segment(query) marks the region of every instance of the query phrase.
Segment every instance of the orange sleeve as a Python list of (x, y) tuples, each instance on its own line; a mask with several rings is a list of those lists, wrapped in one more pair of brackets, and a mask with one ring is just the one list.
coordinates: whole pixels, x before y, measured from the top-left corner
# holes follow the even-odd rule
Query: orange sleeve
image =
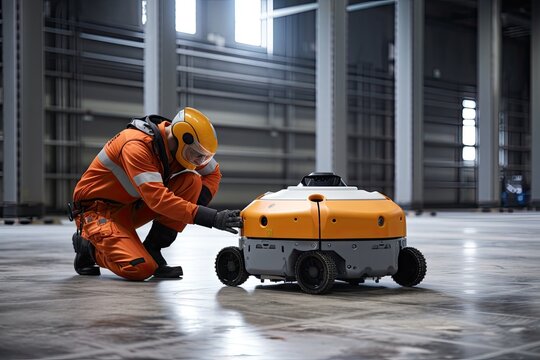
[(120, 158), (121, 164), (129, 179), (140, 195), (143, 201), (155, 212), (170, 218), (177, 219), (185, 223), (192, 224), (198, 208), (198, 206), (177, 196), (164, 185), (162, 177), (160, 173), (160, 166), (154, 154), (143, 141), (129, 141), (124, 146), (120, 154)]

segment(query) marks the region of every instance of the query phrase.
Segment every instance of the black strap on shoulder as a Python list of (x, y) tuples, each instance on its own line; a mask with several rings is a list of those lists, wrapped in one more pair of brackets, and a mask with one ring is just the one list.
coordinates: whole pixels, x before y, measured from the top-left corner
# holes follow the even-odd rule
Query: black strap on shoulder
[[(166, 185), (169, 179), (170, 172), (166, 150), (164, 140), (159, 129), (157, 125), (164, 121), (171, 121), (167, 119), (158, 115), (149, 115), (143, 118), (135, 118), (129, 123), (127, 127), (137, 129), (146, 133), (153, 136), (153, 143), (158, 152), (159, 157), (164, 171), (163, 178), (163, 183)], [(136, 125), (136, 120), (142, 120), (150, 128), (151, 132), (147, 131), (149, 129), (143, 129)]]

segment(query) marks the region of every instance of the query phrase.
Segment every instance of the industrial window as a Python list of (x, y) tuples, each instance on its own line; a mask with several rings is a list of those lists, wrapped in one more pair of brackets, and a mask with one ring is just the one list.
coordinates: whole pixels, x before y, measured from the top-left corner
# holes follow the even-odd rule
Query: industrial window
[(175, 4), (176, 10), (175, 9), (176, 23), (176, 31), (189, 34), (196, 34), (196, 0), (175, 0)]
[(263, 13), (261, 0), (235, 0), (235, 42), (256, 46), (266, 46), (263, 42), (263, 25), (262, 15)]
[[(189, 34), (196, 34), (196, 19), (197, 15), (196, 8), (196, 0), (175, 0), (175, 25), (176, 31)], [(142, 0), (142, 16), (141, 18), (143, 26), (147, 20), (147, 0)]]
[(476, 161), (476, 144), (477, 140), (476, 131), (476, 101), (468, 99), (464, 99), (462, 102), (462, 142), (463, 146), (462, 153), (462, 159), (466, 161)]

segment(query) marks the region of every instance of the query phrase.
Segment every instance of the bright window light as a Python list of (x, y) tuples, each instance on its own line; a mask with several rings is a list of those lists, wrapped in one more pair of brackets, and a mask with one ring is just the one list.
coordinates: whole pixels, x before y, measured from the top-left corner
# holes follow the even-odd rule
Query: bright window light
[(472, 126), (463, 126), (462, 129), (462, 139), (463, 145), (472, 146), (476, 145), (476, 127)]
[(462, 150), (462, 156), (463, 160), (468, 161), (474, 161), (476, 158), (476, 151), (475, 147), (469, 146), (464, 146)]
[(196, 0), (175, 0), (176, 31), (189, 34), (196, 34), (196, 19), (197, 15), (196, 8)]
[(476, 111), (475, 109), (467, 108), (463, 108), (462, 111), (462, 115), (463, 119), (469, 119), (474, 120), (476, 117)]
[(142, 22), (142, 25), (145, 25), (147, 21), (147, 2), (146, 0), (142, 0), (141, 5), (142, 3), (142, 8), (141, 6), (142, 12), (141, 18)]
[(262, 29), (261, 16), (262, 13), (261, 8), (261, 0), (235, 0), (235, 42), (256, 46), (261, 46)]
[(462, 106), (465, 108), (475, 109), (476, 107), (476, 101), (472, 100), (464, 99), (462, 102)]
[(468, 99), (464, 99), (462, 102), (462, 142), (463, 146), (462, 151), (462, 159), (465, 161), (475, 161), (476, 157), (476, 145), (477, 141), (476, 128), (476, 101)]
[[(189, 34), (196, 34), (196, 0), (175, 0), (175, 27), (176, 31)], [(147, 0), (142, 0), (142, 8), (141, 21), (144, 26), (147, 21)]]

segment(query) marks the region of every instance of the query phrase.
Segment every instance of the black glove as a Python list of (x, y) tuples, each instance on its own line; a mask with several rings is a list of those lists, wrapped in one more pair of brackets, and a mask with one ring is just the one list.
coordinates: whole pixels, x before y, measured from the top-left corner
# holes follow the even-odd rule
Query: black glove
[(230, 232), (234, 234), (238, 234), (237, 230), (233, 229), (234, 227), (241, 228), (243, 225), (242, 219), (240, 216), (240, 210), (223, 210), (218, 212), (215, 216), (214, 221), (212, 226), (218, 229), (223, 230)]

